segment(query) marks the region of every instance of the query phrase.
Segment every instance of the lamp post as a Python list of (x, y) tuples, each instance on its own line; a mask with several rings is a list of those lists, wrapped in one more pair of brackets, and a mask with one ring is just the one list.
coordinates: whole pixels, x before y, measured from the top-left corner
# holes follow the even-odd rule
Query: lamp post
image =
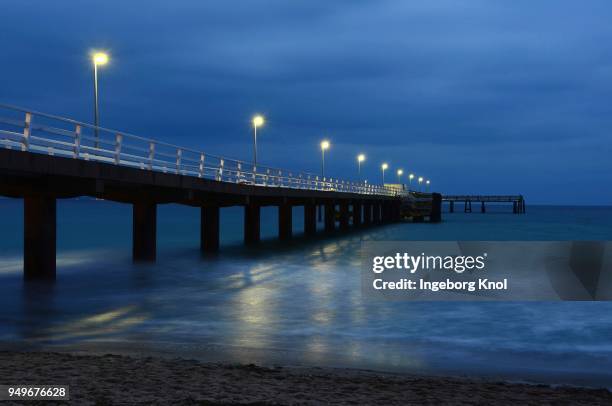
[(409, 188), (410, 190), (412, 179), (416, 176), (412, 173), (410, 173), (408, 177), (409, 179)]
[[(321, 153), (321, 181), (323, 181), (325, 176), (325, 151), (330, 148), (330, 143), (328, 140), (324, 140), (320, 143)], [(318, 207), (318, 219), (320, 223), (322, 220), (322, 209), (320, 205)]]
[(428, 193), (429, 191), (430, 180), (426, 180), (426, 189)]
[(398, 169), (397, 172), (398, 184), (401, 184), (401, 177), (403, 174), (403, 169)]
[(92, 59), (94, 70), (94, 119), (95, 131), (94, 144), (95, 148), (99, 148), (99, 116), (98, 93), (98, 66), (102, 66), (108, 63), (108, 54), (101, 52), (96, 52), (92, 55)]
[(419, 177), (418, 179), (419, 191), (421, 191), (421, 185), (423, 181), (423, 177)]
[(260, 115), (255, 115), (252, 120), (253, 129), (254, 135), (254, 147), (253, 164), (255, 168), (257, 165), (257, 128), (263, 126), (265, 122), (264, 116)]
[(327, 140), (323, 140), (320, 145), (321, 149), (322, 156), (321, 165), (321, 175), (323, 179), (325, 176), (325, 151), (330, 148), (330, 142)]
[(381, 166), (382, 172), (382, 183), (384, 187), (385, 180), (384, 175), (385, 177), (385, 170), (388, 169), (388, 165), (387, 163), (383, 163)]
[(360, 154), (357, 156), (358, 166), (358, 176), (360, 182), (361, 180), (361, 164), (366, 158), (364, 154)]

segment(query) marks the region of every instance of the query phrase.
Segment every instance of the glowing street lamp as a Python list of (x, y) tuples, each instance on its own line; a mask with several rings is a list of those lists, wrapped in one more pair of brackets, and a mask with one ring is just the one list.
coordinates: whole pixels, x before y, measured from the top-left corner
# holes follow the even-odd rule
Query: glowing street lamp
[(265, 122), (264, 116), (260, 115), (255, 115), (252, 120), (253, 129), (254, 133), (254, 150), (253, 161), (255, 168), (257, 165), (257, 128), (263, 126)]
[(103, 52), (96, 52), (92, 54), (92, 59), (94, 70), (94, 113), (95, 135), (95, 148), (98, 148), (99, 144), (99, 116), (98, 93), (98, 66), (102, 66), (107, 64), (109, 59), (108, 55)]
[(323, 140), (320, 145), (322, 154), (321, 169), (321, 174), (322, 178), (325, 177), (325, 151), (330, 148), (330, 142), (327, 140)]
[(418, 179), (419, 191), (421, 190), (421, 185), (423, 181), (423, 177), (419, 177)]
[(426, 189), (428, 193), (429, 191), (430, 180), (426, 180)]
[(401, 177), (403, 174), (403, 169), (398, 169), (397, 172), (398, 184), (402, 183), (401, 182)]
[(365, 161), (366, 157), (364, 154), (360, 154), (357, 156), (358, 166), (358, 176), (360, 181), (361, 179), (361, 174), (360, 176), (361, 170), (361, 163)]
[(383, 163), (381, 166), (382, 172), (382, 182), (384, 187), (385, 180), (384, 178), (385, 174), (385, 170), (388, 169), (388, 165), (387, 163)]
[(409, 190), (411, 186), (411, 183), (413, 179), (416, 176), (412, 173), (410, 173), (408, 177), (409, 179)]

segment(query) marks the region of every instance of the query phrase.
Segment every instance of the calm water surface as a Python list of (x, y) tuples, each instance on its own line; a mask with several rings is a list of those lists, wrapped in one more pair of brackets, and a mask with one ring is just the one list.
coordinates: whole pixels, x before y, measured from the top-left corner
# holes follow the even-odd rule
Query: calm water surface
[[(269, 207), (262, 212), (262, 234), (269, 239), (255, 249), (242, 248), (242, 211), (236, 208), (222, 209), (222, 252), (218, 257), (202, 259), (199, 253), (199, 210), (171, 205), (158, 208), (158, 264), (134, 267), (131, 263), (131, 206), (100, 201), (70, 200), (58, 203), (58, 280), (54, 286), (22, 283), (22, 201), (0, 199), (0, 348), (50, 348), (92, 351), (139, 352), (213, 360), (248, 363), (341, 366), (420, 373), (482, 375), (612, 387), (612, 303), (594, 302), (429, 303), (369, 301), (360, 294), (359, 248), (362, 240), (612, 240), (612, 208), (530, 207), (524, 217), (505, 213), (446, 214), (443, 224), (397, 224), (315, 241), (299, 241), (289, 245), (276, 242), (276, 211)], [(302, 230), (302, 212), (295, 208), (295, 232)]]

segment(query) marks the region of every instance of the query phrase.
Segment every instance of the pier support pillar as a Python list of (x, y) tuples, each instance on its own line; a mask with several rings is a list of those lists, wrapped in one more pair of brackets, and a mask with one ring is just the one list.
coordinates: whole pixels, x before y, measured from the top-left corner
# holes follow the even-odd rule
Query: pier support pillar
[(389, 202), (385, 201), (383, 201), (381, 206), (382, 210), (382, 222), (384, 223), (388, 223), (391, 221), (390, 208)]
[(466, 202), (465, 200), (464, 212), (466, 213), (470, 213), (472, 212), (472, 208), (471, 201), (467, 200)]
[(380, 202), (375, 202), (372, 204), (373, 218), (373, 223), (376, 224), (380, 224), (381, 222), (381, 206)]
[(200, 244), (201, 251), (205, 253), (213, 253), (219, 251), (220, 229), (219, 225), (220, 223), (220, 210), (218, 206), (201, 207), (201, 231), (200, 235), (201, 239)]
[(252, 203), (245, 206), (244, 217), (244, 240), (246, 244), (256, 243), (260, 241), (260, 206)]
[(156, 229), (157, 203), (150, 201), (139, 201), (133, 203), (133, 262), (154, 262), (156, 259)]
[(305, 235), (312, 235), (316, 234), (316, 212), (317, 206), (314, 204), (305, 204), (304, 207), (304, 231)]
[(442, 195), (439, 193), (432, 193), (432, 204), (430, 216), (430, 222), (435, 223), (441, 222), (442, 218)]
[(368, 202), (364, 202), (363, 207), (363, 226), (367, 226), (371, 225), (372, 219), (372, 207), (371, 203)]
[(35, 197), (24, 197), (24, 279), (28, 280), (35, 279), (46, 279), (53, 280), (56, 276), (56, 202), (55, 197), (37, 196)]
[(345, 200), (344, 200), (339, 203), (339, 210), (340, 208), (339, 215), (340, 213), (339, 220), (339, 226), (340, 230), (346, 231), (349, 227), (349, 202)]
[(486, 213), (486, 208), (485, 203), (483, 200), (481, 203), (481, 213)]
[(354, 201), (352, 205), (353, 222), (353, 226), (356, 227), (360, 227), (362, 224), (362, 205), (361, 201)]
[(394, 222), (394, 209), (393, 202), (388, 201), (386, 202), (387, 212), (387, 222), (390, 223)]
[(449, 211), (450, 213), (454, 213), (454, 201), (450, 201), (449, 204)]
[(285, 203), (278, 206), (278, 219), (279, 235), (279, 239), (283, 240), (287, 240), (291, 239), (292, 235), (292, 205)]
[(401, 207), (401, 201), (397, 200), (399, 201), (394, 202), (394, 221), (399, 222), (402, 220)]
[(513, 201), (513, 214), (518, 214), (518, 206), (517, 201)]
[(325, 203), (325, 231), (328, 232), (333, 232), (335, 229), (335, 203), (331, 202), (329, 203)]

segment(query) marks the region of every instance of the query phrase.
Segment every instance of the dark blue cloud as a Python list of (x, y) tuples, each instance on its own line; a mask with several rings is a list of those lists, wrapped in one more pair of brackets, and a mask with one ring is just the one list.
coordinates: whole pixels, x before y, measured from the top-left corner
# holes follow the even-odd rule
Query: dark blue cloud
[(0, 100), (91, 122), (91, 70), (87, 54), (94, 48), (108, 49), (113, 61), (101, 73), (101, 109), (103, 125), (219, 154), (245, 159), (251, 157), (249, 119), (254, 112), (264, 112), (269, 120), (260, 137), (260, 158), (265, 164), (315, 171), (319, 169), (318, 141), (325, 136), (333, 140), (328, 161), (329, 172), (336, 176), (354, 177), (356, 153), (364, 152), (369, 156), (365, 170), (370, 180), (378, 180), (381, 161), (430, 177), (437, 190), (452, 193), (525, 193), (532, 202), (609, 204), (612, 200), (611, 128), (612, 56), (609, 51), (612, 29), (607, 18), (612, 10), (608, 1), (592, 1), (588, 7), (571, 1), (513, 2), (473, 1), (254, 1), (58, 1), (6, 0), (2, 2)]

